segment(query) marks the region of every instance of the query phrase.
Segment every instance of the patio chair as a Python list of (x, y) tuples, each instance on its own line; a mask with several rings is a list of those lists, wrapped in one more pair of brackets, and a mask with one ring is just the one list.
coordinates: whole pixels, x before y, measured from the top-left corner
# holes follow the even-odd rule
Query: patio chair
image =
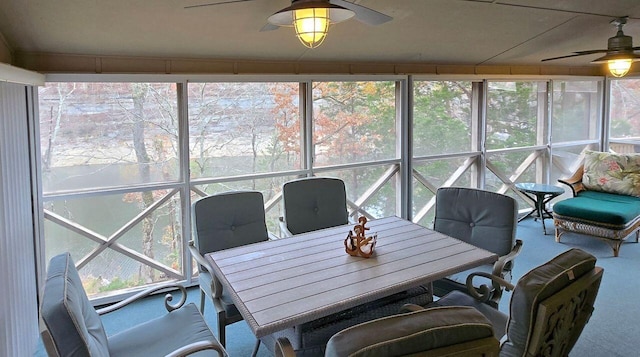
[[(348, 356), (352, 357), (375, 356), (387, 357), (412, 355), (429, 356), (538, 356), (561, 357), (568, 356), (593, 312), (593, 308), (604, 270), (595, 266), (596, 258), (580, 249), (573, 249), (557, 256), (548, 262), (530, 271), (521, 278), (515, 287), (499, 277), (490, 276), (513, 292), (510, 304), (510, 317), (473, 297), (481, 297), (472, 285), (468, 284), (470, 295), (456, 290), (426, 307), (407, 305), (404, 313), (371, 321), (348, 328), (332, 336), (326, 346), (325, 357)], [(289, 340), (281, 337), (276, 344), (276, 356), (297, 356)]]
[[(49, 356), (63, 357), (72, 356), (185, 356), (192, 353), (199, 352), (198, 356), (228, 356), (225, 350), (216, 339), (193, 303), (186, 304), (186, 290), (180, 285), (165, 285), (146, 290), (117, 304), (96, 311), (89, 301), (74, 263), (69, 252), (54, 257), (50, 260), (40, 308), (40, 326), (43, 343)], [(153, 293), (178, 287), (182, 293), (182, 298), (175, 306), (168, 303), (173, 299), (169, 293), (165, 299), (165, 306), (169, 312), (165, 315), (135, 326), (111, 336), (107, 336), (99, 315), (114, 311)]]
[(481, 302), (487, 290), (477, 291), (471, 283), (475, 273), (468, 277), (468, 292), (453, 291), (432, 304), (432, 306), (473, 306), (491, 321), (495, 337), (502, 340), (500, 356), (567, 356), (577, 341), (594, 310), (594, 305), (604, 270), (596, 265), (596, 257), (581, 250), (574, 248), (560, 254), (549, 261), (531, 270), (520, 279), (515, 287), (501, 278), (481, 272), (476, 274), (489, 278), (513, 291), (510, 302), (509, 316)]
[[(505, 195), (478, 189), (458, 187), (441, 187), (436, 194), (436, 209), (434, 223), (434, 230), (497, 254), (499, 258), (497, 262), (458, 273), (433, 282), (434, 295), (442, 296), (453, 290), (466, 291), (466, 278), (471, 272), (482, 271), (511, 282), (513, 262), (522, 249), (522, 241), (516, 238), (518, 205), (515, 199)], [(487, 298), (486, 303), (497, 308), (503, 290), (499, 285), (492, 283), (493, 291)]]
[[(405, 356), (481, 356), (486, 357), (497, 356), (499, 351), (499, 341), (494, 337), (491, 322), (483, 315), (472, 307), (440, 307), (399, 314), (374, 320), (345, 329), (332, 336), (328, 342), (324, 353), (324, 357), (339, 357), (348, 356), (353, 357), (376, 356), (382, 357)], [(297, 356), (289, 340), (285, 338), (279, 338), (276, 345), (275, 357), (292, 357)]]
[(337, 178), (319, 177), (309, 177), (286, 182), (283, 186), (284, 215), (280, 219), (280, 227), (285, 237), (349, 223), (345, 185), (343, 181)]
[[(224, 347), (226, 340), (225, 327), (243, 319), (227, 292), (223, 288), (221, 283), (215, 276), (211, 267), (204, 257), (206, 253), (264, 241), (270, 238), (266, 227), (263, 195), (256, 191), (237, 191), (217, 194), (205, 197), (192, 204), (193, 240), (189, 242), (189, 250), (198, 264), (199, 273), (200, 299), (200, 311), (204, 314), (205, 295), (212, 299), (216, 312), (218, 324), (218, 337)], [(256, 350), (260, 341), (256, 340)]]

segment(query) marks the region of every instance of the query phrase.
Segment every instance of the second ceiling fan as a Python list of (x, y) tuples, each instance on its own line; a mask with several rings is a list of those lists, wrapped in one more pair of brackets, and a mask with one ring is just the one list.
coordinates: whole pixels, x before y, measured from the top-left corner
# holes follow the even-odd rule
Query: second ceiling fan
[(607, 49), (586, 50), (573, 52), (573, 54), (550, 58), (543, 59), (542, 61), (549, 61), (579, 56), (589, 55), (599, 53), (605, 53), (605, 55), (592, 61), (592, 63), (606, 63), (611, 74), (616, 77), (622, 77), (628, 72), (633, 62), (640, 60), (640, 55), (635, 53), (636, 50), (640, 50), (640, 47), (634, 47), (632, 37), (624, 34), (622, 28), (627, 21), (627, 17), (613, 19), (610, 23), (618, 28), (616, 35), (608, 39), (608, 44)]

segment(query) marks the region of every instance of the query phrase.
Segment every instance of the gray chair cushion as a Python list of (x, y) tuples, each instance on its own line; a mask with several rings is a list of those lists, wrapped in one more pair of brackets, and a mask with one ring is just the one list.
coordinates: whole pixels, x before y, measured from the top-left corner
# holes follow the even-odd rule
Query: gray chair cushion
[(403, 356), (485, 338), (491, 337), (493, 333), (490, 322), (474, 308), (454, 306), (456, 307), (437, 307), (383, 318), (368, 322), (348, 328), (336, 334), (328, 341), (325, 357), (364, 356)]
[(457, 187), (444, 187), (439, 189), (436, 194), (436, 209), (434, 221), (434, 230), (464, 241), (473, 245), (493, 252), (501, 256), (509, 253), (514, 245), (517, 226), (517, 213), (518, 209), (517, 202), (511, 197), (497, 193), (477, 189)]
[(597, 259), (590, 254), (575, 248), (567, 251), (557, 256), (548, 262), (526, 273), (518, 282), (512, 294), (510, 305), (510, 316), (507, 329), (508, 340), (502, 346), (502, 354), (512, 356), (524, 356), (529, 341), (534, 320), (538, 312), (538, 304), (542, 301), (566, 287), (576, 279), (593, 270)]
[[(69, 252), (51, 258), (48, 268), (41, 308), (41, 318), (47, 330), (42, 333), (48, 355), (65, 357), (79, 356), (164, 356), (188, 344), (203, 341), (217, 342), (195, 305), (191, 303), (153, 320), (138, 325), (107, 338), (100, 317), (87, 298), (78, 273)], [(215, 350), (205, 350), (192, 355), (194, 356), (219, 356)], [(226, 351), (222, 355), (227, 356)]]
[(284, 219), (288, 230), (293, 234), (298, 234), (348, 223), (348, 217), (345, 186), (343, 181), (337, 178), (317, 177), (310, 177), (287, 182), (283, 185)]
[(426, 307), (443, 306), (465, 306), (474, 308), (485, 316), (491, 323), (494, 335), (499, 340), (505, 335), (509, 317), (505, 314), (494, 308), (486, 304), (476, 300), (466, 293), (456, 290), (454, 290)]
[(211, 252), (268, 240), (268, 235), (265, 220), (264, 203), (262, 193), (255, 191), (237, 191), (208, 196), (201, 199), (192, 204), (192, 209), (195, 241), (199, 251), (203, 255)]
[[(137, 356), (141, 357), (152, 356), (162, 356), (185, 345), (205, 340), (216, 341), (194, 303), (189, 303), (180, 308), (162, 316), (121, 332), (109, 338), (109, 351), (111, 357), (126, 356)], [(218, 356), (217, 352), (212, 350), (198, 352), (189, 356)]]
[(66, 356), (109, 356), (107, 337), (102, 324), (101, 319), (88, 299), (77, 271), (69, 253), (54, 256), (50, 261), (47, 271), (47, 277), (40, 311), (42, 320), (51, 336), (51, 341), (55, 346), (45, 346), (51, 355), (49, 349), (53, 347), (57, 351), (57, 355)]

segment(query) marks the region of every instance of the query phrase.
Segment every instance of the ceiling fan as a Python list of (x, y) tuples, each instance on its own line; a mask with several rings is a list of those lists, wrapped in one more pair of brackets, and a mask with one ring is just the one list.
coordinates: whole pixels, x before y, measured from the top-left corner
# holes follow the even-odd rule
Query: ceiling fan
[[(318, 47), (325, 39), (330, 25), (347, 20), (353, 17), (360, 22), (370, 25), (379, 25), (392, 20), (393, 18), (377, 11), (345, 0), (292, 0), (291, 5), (276, 12), (267, 19), (268, 23), (259, 31), (267, 31), (276, 29), (282, 26), (294, 27), (297, 35), (301, 42), (308, 48)], [(252, 1), (256, 0), (229, 0), (221, 2), (200, 4), (200, 5), (185, 6), (185, 9), (189, 8), (219, 5)]]
[(550, 58), (543, 59), (542, 62), (572, 57), (581, 56), (599, 53), (605, 53), (605, 55), (594, 60), (590, 63), (607, 63), (610, 73), (616, 77), (621, 77), (627, 74), (633, 62), (640, 60), (640, 55), (633, 52), (640, 49), (640, 47), (633, 47), (632, 37), (624, 34), (622, 28), (627, 21), (627, 17), (621, 17), (613, 20), (609, 23), (617, 27), (617, 32), (615, 36), (608, 39), (608, 44), (607, 49), (589, 50), (573, 52), (573, 54)]

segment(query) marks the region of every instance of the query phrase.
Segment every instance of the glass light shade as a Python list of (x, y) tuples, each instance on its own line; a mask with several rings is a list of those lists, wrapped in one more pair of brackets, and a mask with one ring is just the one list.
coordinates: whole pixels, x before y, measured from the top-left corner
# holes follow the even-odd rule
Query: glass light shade
[(622, 77), (628, 73), (633, 61), (634, 60), (630, 59), (616, 59), (608, 61), (608, 68), (611, 74), (615, 77)]
[(308, 8), (293, 11), (293, 23), (297, 36), (304, 45), (309, 48), (314, 48), (319, 46), (323, 42), (326, 37), (330, 23), (329, 14), (329, 9), (325, 8)]
[(349, 19), (355, 15), (353, 11), (338, 5), (332, 4), (327, 0), (294, 0), (290, 6), (275, 13), (268, 18), (268, 23), (279, 26), (293, 26), (298, 37), (305, 47), (312, 48), (318, 47), (323, 42), (326, 37), (330, 24), (338, 23)]

